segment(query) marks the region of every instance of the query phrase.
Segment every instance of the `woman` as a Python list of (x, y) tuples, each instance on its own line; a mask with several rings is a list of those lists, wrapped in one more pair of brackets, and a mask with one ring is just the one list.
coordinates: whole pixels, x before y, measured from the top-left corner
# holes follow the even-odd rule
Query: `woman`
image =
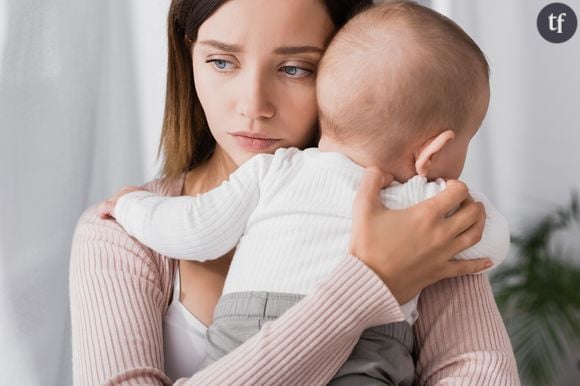
[[(378, 201), (378, 190), (391, 181), (372, 170), (367, 173), (355, 203), (351, 255), (314, 292), (274, 322), (266, 323), (259, 334), (208, 368), (195, 373), (204, 356), (204, 347), (192, 331), (210, 323), (233, 253), (211, 262), (182, 261), (178, 263), (154, 253), (127, 235), (115, 222), (98, 219), (94, 206), (85, 212), (78, 223), (73, 245), (71, 267), (71, 295), (75, 384), (169, 384), (178, 376), (186, 376), (175, 384), (324, 384), (347, 357), (364, 328), (402, 320), (400, 306), (425, 287), (444, 278), (454, 277), (424, 289), (419, 306), (420, 317), (416, 327), (419, 383), (509, 384), (518, 382), (512, 352), (484, 275), (458, 276), (485, 269), (484, 261), (448, 261), (454, 254), (478, 241), (483, 225), (483, 210), (467, 196), (465, 185), (451, 182), (447, 190), (433, 199), (404, 211), (386, 211)], [(317, 63), (334, 32), (363, 1), (267, 0), (191, 1), (172, 1), (169, 17), (169, 57), (167, 98), (161, 147), (164, 153), (163, 179), (147, 184), (146, 189), (169, 195), (192, 195), (212, 189), (252, 155), (290, 146), (304, 147), (314, 142), (317, 115), (314, 78)], [(461, 203), (461, 208), (449, 219), (444, 215)]]

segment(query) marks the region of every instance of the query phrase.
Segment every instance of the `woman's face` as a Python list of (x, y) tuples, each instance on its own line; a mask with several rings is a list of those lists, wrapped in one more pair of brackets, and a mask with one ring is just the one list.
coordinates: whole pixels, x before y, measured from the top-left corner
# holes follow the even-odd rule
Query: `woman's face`
[(227, 2), (202, 24), (192, 51), (193, 70), (196, 91), (206, 116), (212, 134), (221, 148), (239, 165), (257, 153), (272, 152), (281, 147), (305, 147), (313, 137), (317, 118), (315, 87), (315, 71), (324, 49), (334, 30), (334, 26), (321, 0), (232, 0)]

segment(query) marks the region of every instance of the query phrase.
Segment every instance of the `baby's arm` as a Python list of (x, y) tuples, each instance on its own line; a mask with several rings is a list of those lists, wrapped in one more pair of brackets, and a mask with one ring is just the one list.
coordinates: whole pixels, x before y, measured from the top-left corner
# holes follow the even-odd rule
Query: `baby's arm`
[(260, 155), (250, 159), (230, 175), (229, 179), (216, 188), (206, 193), (195, 196), (166, 197), (143, 191), (136, 191), (121, 196), (116, 203), (114, 210), (114, 216), (119, 224), (131, 235), (147, 246), (164, 255), (175, 258), (200, 261), (219, 258), (235, 247), (243, 233), (248, 219), (258, 202), (260, 191), (260, 182), (271, 161), (272, 155)]
[(510, 239), (509, 226), (507, 220), (482, 193), (470, 192), (475, 201), (482, 202), (485, 208), (486, 216), (486, 221), (481, 240), (474, 246), (463, 251), (454, 257), (458, 259), (473, 259), (486, 257), (493, 261), (493, 266), (488, 269), (493, 269), (503, 262), (507, 256), (510, 245)]

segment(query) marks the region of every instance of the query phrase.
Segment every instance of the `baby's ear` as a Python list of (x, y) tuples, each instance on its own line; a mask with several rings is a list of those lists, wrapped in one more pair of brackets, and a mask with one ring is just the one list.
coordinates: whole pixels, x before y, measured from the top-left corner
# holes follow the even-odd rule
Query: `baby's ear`
[(415, 166), (417, 174), (422, 176), (426, 176), (431, 168), (434, 161), (445, 145), (455, 138), (455, 133), (451, 130), (447, 130), (434, 137), (428, 139), (419, 149), (415, 154)]

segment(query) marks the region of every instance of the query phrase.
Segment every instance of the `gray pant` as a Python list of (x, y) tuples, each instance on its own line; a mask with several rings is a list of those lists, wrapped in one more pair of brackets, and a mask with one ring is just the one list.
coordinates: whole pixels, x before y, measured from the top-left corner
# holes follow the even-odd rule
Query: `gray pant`
[[(330, 382), (332, 386), (355, 385), (412, 385), (415, 377), (415, 364), (412, 356), (413, 342), (413, 335), (411, 327), (407, 322), (399, 322), (370, 328), (364, 331), (349, 357)], [(257, 333), (265, 322), (274, 320), (303, 298), (303, 295), (261, 292), (241, 292), (224, 295), (217, 304), (214, 314), (214, 323), (207, 329), (208, 351), (206, 358), (201, 367), (204, 368), (236, 348)]]

